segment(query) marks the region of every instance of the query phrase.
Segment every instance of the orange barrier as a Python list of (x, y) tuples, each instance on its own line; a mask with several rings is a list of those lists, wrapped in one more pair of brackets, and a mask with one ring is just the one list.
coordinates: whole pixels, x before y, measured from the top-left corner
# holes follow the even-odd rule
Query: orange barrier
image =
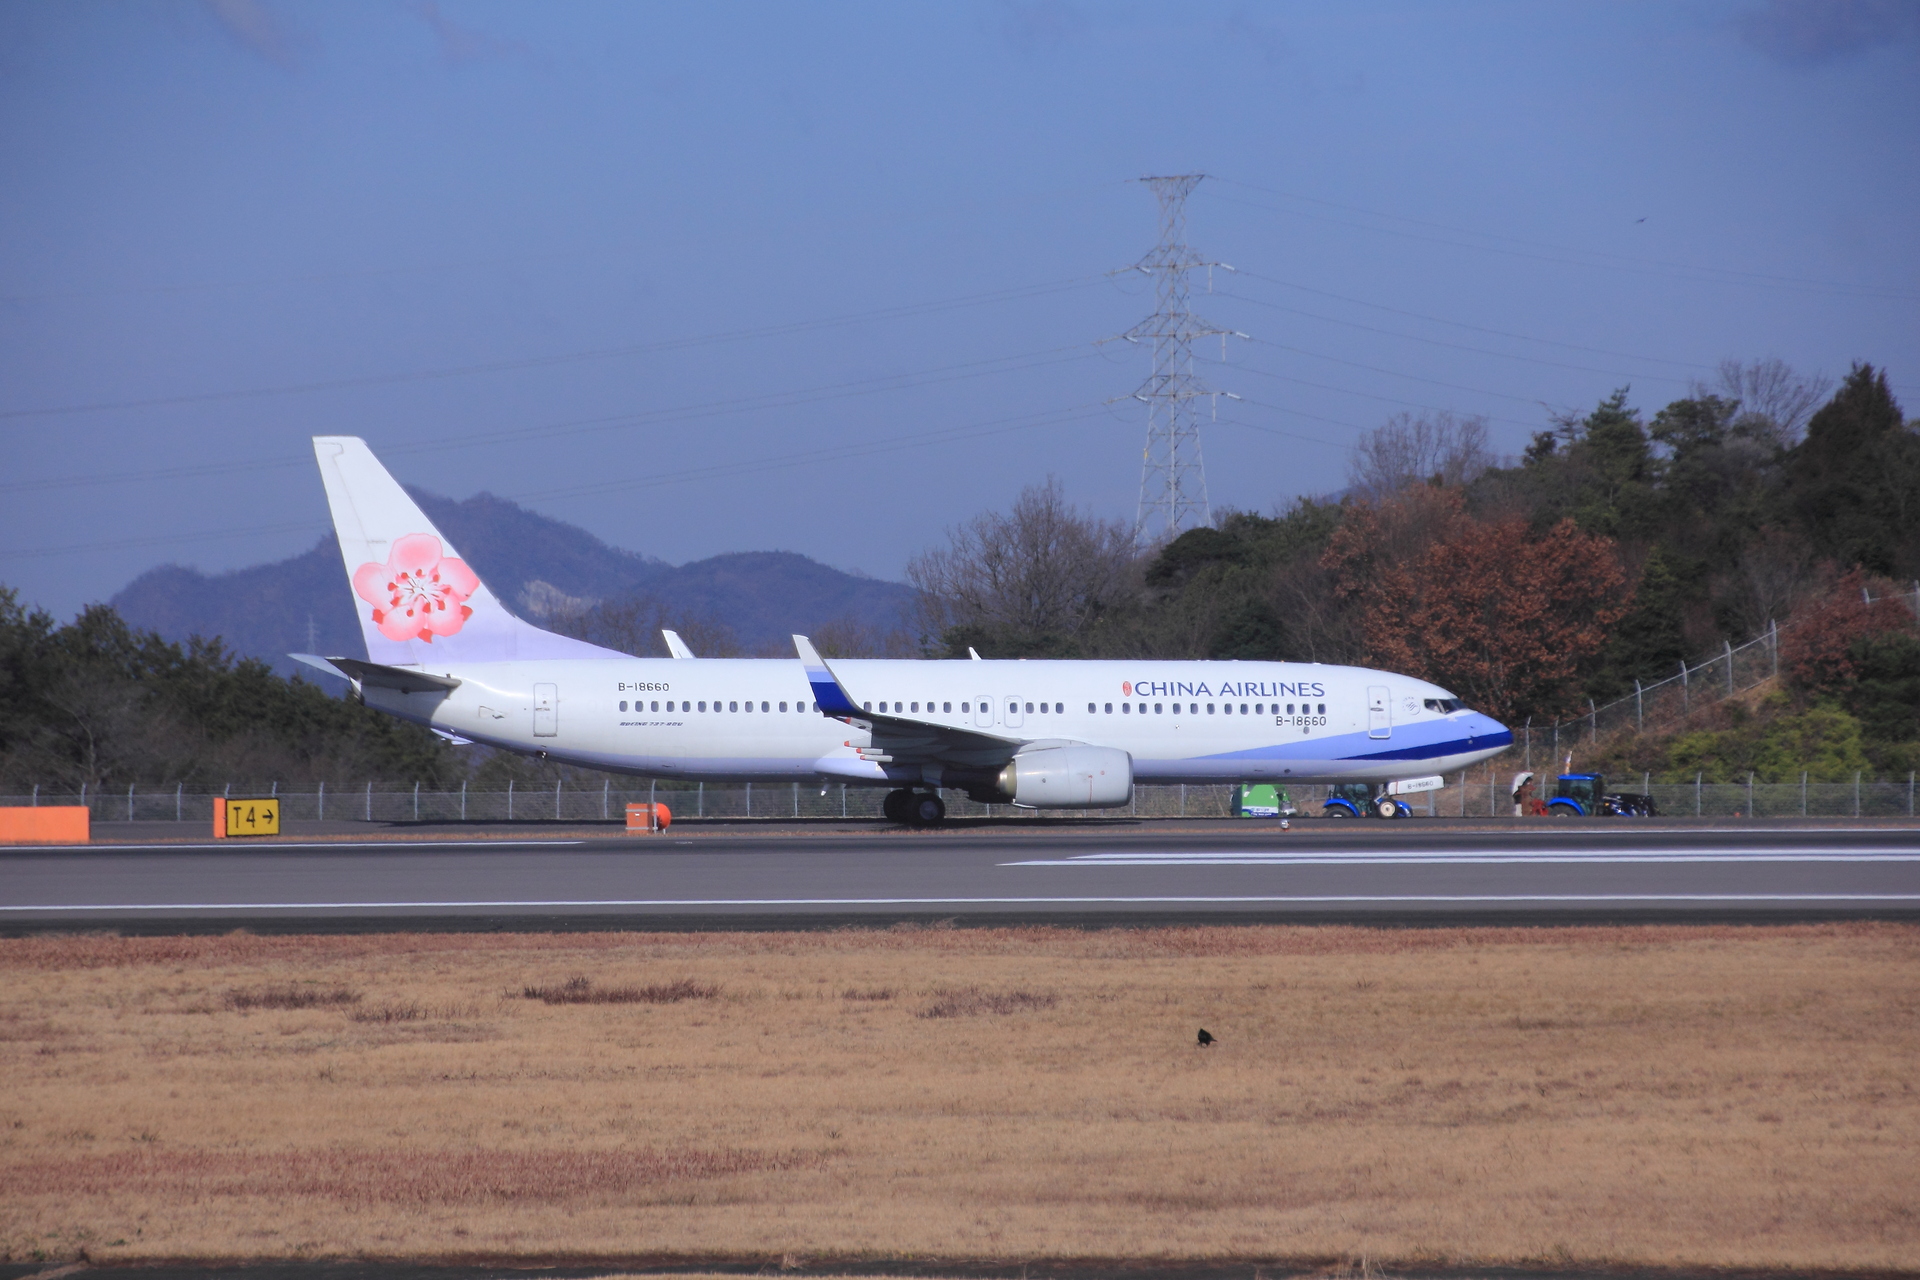
[(671, 823), (671, 814), (667, 805), (660, 803), (647, 804), (641, 803), (630, 803), (625, 806), (627, 831), (637, 831), (664, 832)]
[(213, 837), (217, 839), (227, 839), (226, 801), (225, 797), (214, 797), (213, 802), (212, 815)]
[(0, 807), (0, 841), (23, 843), (67, 844), (89, 843), (90, 839), (90, 810), (83, 806), (41, 806), (37, 807)]

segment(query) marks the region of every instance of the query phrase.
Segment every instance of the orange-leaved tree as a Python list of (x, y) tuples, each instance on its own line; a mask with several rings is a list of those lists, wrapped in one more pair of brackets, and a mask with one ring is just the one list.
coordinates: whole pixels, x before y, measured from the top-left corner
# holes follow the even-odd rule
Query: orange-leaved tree
[(1415, 486), (1379, 503), (1355, 505), (1330, 542), (1323, 562), (1337, 574), (1337, 592), (1362, 610), (1368, 661), (1439, 683), (1487, 714), (1509, 721), (1571, 713), (1580, 705), (1580, 677), (1604, 647), (1611, 627), (1629, 611), (1632, 591), (1613, 539), (1581, 531), (1569, 518), (1536, 535), (1521, 518), (1481, 521), (1465, 512), (1459, 492)]
[(1796, 612), (1780, 643), (1790, 683), (1811, 693), (1832, 693), (1846, 689), (1858, 679), (1855, 643), (1886, 632), (1911, 631), (1916, 619), (1901, 600), (1886, 598), (1893, 584), (1879, 583), (1883, 598), (1868, 601), (1871, 584), (1858, 566), (1838, 578), (1823, 596)]

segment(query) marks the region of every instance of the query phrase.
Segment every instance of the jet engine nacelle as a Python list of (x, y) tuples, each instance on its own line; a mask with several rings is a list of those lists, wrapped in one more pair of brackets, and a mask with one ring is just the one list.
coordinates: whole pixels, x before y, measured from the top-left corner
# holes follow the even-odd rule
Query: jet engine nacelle
[(1126, 805), (1131, 797), (1133, 779), (1130, 754), (1119, 749), (1084, 746), (1062, 746), (1029, 751), (1018, 756), (1002, 770), (998, 778), (999, 790), (1019, 806), (1033, 808), (1105, 808)]

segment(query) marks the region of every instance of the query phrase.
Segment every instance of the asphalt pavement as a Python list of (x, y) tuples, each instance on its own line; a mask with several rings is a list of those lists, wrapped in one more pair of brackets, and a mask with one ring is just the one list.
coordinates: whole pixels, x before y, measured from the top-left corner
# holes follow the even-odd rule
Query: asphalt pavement
[(873, 926), (901, 922), (1107, 924), (1337, 920), (1409, 923), (1920, 918), (1920, 830), (1908, 824), (1772, 823), (1725, 824), (1365, 822), (1338, 824), (1316, 818), (1282, 831), (1271, 821), (965, 823), (929, 832), (855, 822), (678, 826), (661, 836), (631, 835), (605, 827), (313, 826), (269, 842), (212, 841), (172, 824), (99, 824), (92, 846), (0, 848), (0, 932), (109, 926), (124, 931), (640, 928)]

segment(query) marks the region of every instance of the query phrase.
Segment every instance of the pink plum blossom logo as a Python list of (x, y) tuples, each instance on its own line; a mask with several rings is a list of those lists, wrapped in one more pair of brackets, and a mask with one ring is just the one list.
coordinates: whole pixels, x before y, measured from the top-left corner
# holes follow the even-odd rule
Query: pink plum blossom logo
[(462, 560), (444, 556), (441, 541), (431, 534), (413, 533), (394, 541), (388, 561), (363, 563), (352, 575), (356, 593), (373, 605), (372, 617), (382, 634), (394, 641), (422, 640), (430, 643), (436, 635), (448, 637), (458, 632), (474, 611), (463, 602), (479, 588), (479, 579)]

